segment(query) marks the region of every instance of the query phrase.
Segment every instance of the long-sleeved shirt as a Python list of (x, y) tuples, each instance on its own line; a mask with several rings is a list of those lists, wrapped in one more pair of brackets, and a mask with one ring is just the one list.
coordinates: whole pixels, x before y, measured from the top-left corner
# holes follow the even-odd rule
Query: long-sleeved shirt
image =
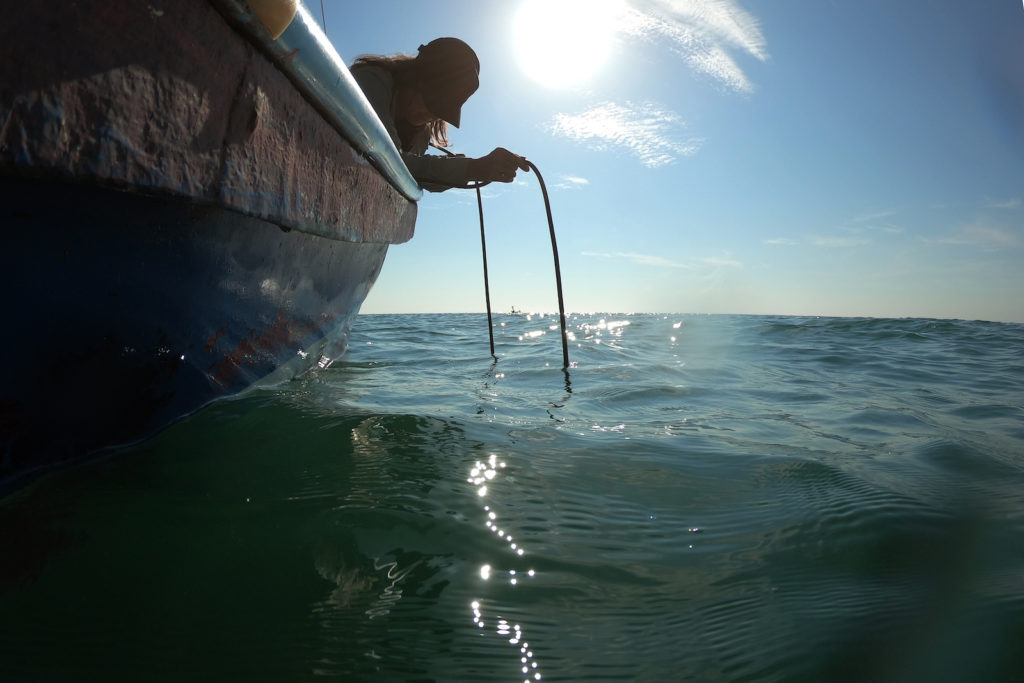
[(374, 109), (400, 153), (411, 174), (424, 189), (431, 191), (442, 191), (453, 186), (462, 186), (466, 184), (470, 159), (462, 156), (450, 157), (426, 154), (429, 140), (425, 137), (418, 138), (412, 142), (409, 149), (403, 150), (395, 119), (396, 91), (393, 76), (385, 69), (370, 65), (356, 65), (351, 68), (351, 74)]

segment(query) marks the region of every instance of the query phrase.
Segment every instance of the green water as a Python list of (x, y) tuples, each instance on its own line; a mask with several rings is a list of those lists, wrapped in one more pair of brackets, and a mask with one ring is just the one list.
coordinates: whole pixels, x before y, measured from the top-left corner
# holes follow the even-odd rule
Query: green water
[(1013, 681), (1021, 675), (1024, 618), (1024, 326), (917, 320), (882, 321), (712, 316), (591, 316), (572, 320), (574, 368), (563, 374), (553, 318), (499, 318), (497, 363), (488, 357), (483, 316), (362, 316), (345, 361), (302, 381), (212, 406), (139, 447), (51, 476), (0, 503), (0, 679), (16, 681), (261, 680), (483, 681), (566, 680), (815, 681)]

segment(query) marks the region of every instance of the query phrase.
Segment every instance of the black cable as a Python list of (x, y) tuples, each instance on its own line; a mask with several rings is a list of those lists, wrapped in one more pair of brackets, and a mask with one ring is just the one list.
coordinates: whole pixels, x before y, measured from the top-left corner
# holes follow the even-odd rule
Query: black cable
[(482, 201), (482, 196), (479, 184), (475, 187), (478, 204), (481, 244), (482, 252), (485, 295), (487, 314), (490, 349), (491, 356), (497, 360), (495, 353), (492, 316), (492, 313), (489, 290), (489, 284), (486, 242)]
[[(526, 159), (527, 165), (537, 176), (542, 192), (549, 229), (554, 263), (559, 310), (563, 364), (563, 370), (568, 370), (570, 365), (568, 353), (567, 320), (565, 312), (559, 259), (554, 226), (549, 197), (542, 175), (536, 165)], [(450, 187), (461, 189), (475, 189), (477, 193), (482, 246), (485, 292), (491, 355), (496, 359), (494, 348), (492, 315), (489, 291), (489, 284), (482, 200), (480, 189), (490, 182), (475, 182), (460, 186), (454, 185)], [(458, 156), (452, 152), (437, 145), (430, 145), (450, 156)]]
[(537, 176), (543, 195), (549, 228), (554, 264), (560, 319), (563, 360), (563, 369), (569, 369), (569, 362), (567, 340), (566, 318), (563, 298), (561, 277), (557, 245), (548, 193), (542, 176), (535, 164), (527, 160), (527, 164)]

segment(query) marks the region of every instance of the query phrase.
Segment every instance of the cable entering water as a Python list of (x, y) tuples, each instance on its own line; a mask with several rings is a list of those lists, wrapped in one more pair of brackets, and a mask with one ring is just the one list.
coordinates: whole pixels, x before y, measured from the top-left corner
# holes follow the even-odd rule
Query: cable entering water
[[(570, 366), (568, 353), (567, 320), (565, 312), (559, 259), (555, 232), (549, 197), (542, 175), (536, 165), (530, 161), (526, 160), (527, 165), (537, 176), (542, 192), (548, 224), (553, 256), (558, 300), (563, 362), (563, 370), (568, 370)], [(477, 182), (459, 186), (451, 186), (460, 189), (475, 189), (477, 193), (484, 275), (485, 297), (486, 303), (491, 357), (497, 358), (495, 354), (493, 334), (492, 312), (490, 299), (486, 244), (482, 200), (480, 189), (490, 182)], [(450, 156), (458, 156), (448, 149), (435, 145), (430, 145)]]
[(555, 232), (548, 193), (542, 176), (535, 164), (527, 160), (528, 165), (536, 175), (542, 191), (548, 223), (553, 255), (559, 309), (563, 362), (563, 371), (569, 368), (566, 321), (559, 260)]

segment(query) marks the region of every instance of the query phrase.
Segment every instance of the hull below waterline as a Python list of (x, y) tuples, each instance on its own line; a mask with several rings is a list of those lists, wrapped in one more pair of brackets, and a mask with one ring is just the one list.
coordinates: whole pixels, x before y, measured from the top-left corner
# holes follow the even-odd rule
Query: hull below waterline
[(241, 0), (163, 0), (156, 4), (121, 0), (83, 0), (73, 3), (28, 3), (0, 27), (0, 306), (4, 319), (0, 373), (0, 492), (19, 486), (32, 474), (146, 437), (214, 400), (330, 362), (342, 353), (352, 321), (379, 273), (389, 245), (408, 241), (413, 235), (420, 189), (339, 56), (304, 6), (276, 41)]
[(331, 240), (228, 211), (183, 201), (59, 183), (7, 180), (0, 183), (0, 216), (5, 226), (4, 250), (0, 251), (0, 269), (8, 285), (0, 289), (0, 307), (6, 319), (0, 350), (5, 361), (0, 367), (0, 480), (65, 462), (110, 446), (134, 442), (217, 398), (231, 395), (276, 372), (276, 378), (296, 374), (319, 362), (325, 365), (343, 352), (352, 321), (382, 266), (388, 245)]

